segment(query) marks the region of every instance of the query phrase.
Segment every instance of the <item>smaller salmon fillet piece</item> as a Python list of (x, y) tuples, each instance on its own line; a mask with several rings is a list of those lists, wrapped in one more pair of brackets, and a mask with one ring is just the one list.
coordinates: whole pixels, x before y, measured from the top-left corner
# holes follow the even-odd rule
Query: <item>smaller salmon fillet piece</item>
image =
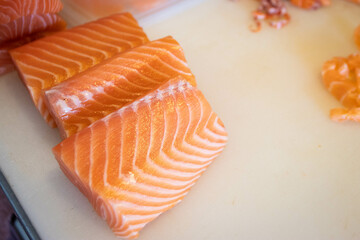
[(359, 50), (360, 50), (360, 25), (355, 29), (354, 36), (355, 44), (356, 44)]
[(127, 13), (113, 15), (70, 29), (53, 34), (10, 51), (10, 55), (18, 70), (20, 76), (28, 90), (34, 103), (46, 121), (50, 126), (55, 127), (55, 123), (46, 106), (42, 94), (43, 90), (50, 88), (91, 67), (116, 54), (148, 42), (148, 38), (131, 14)]
[(40, 15), (51, 13), (57, 13), (61, 11), (63, 7), (61, 0), (0, 0), (0, 24), (6, 24), (19, 18), (26, 16), (33, 15), (33, 14)]
[(0, 44), (13, 40), (15, 40), (43, 31), (58, 31), (62, 30), (66, 28), (66, 23), (61, 17), (56, 14), (46, 14), (42, 15), (30, 15), (19, 18), (13, 21), (6, 24), (0, 24)]
[(296, 6), (305, 9), (312, 9), (314, 10), (324, 6), (328, 6), (331, 4), (331, 0), (291, 0), (291, 3)]
[(212, 161), (223, 151), (227, 141), (227, 135), (223, 123), (213, 111), (203, 95), (199, 90), (180, 77), (169, 81), (144, 97), (122, 108), (95, 122), (86, 128), (68, 138), (53, 148), (53, 152), (62, 170), (72, 183), (86, 196), (97, 212), (108, 224), (114, 233), (119, 237), (132, 239), (137, 237), (143, 227), (162, 213), (179, 203)]
[(360, 117), (356, 115), (360, 112), (360, 111), (355, 109), (360, 107), (360, 54), (353, 54), (347, 58), (337, 57), (330, 60), (326, 62), (323, 66), (322, 74), (323, 82), (325, 86), (328, 90), (346, 109), (335, 109), (331, 110), (330, 115), (331, 119), (335, 121), (343, 121), (348, 120), (359, 121)]
[(145, 95), (165, 82), (176, 76), (181, 76), (192, 84), (196, 85), (194, 77), (187, 65), (183, 50), (177, 41), (171, 37), (165, 37), (165, 38), (151, 42), (117, 55), (80, 74), (73, 77), (45, 91), (44, 95), (45, 102), (60, 131), (61, 136), (64, 138), (68, 137), (86, 127), (95, 121), (101, 118), (131, 102)]

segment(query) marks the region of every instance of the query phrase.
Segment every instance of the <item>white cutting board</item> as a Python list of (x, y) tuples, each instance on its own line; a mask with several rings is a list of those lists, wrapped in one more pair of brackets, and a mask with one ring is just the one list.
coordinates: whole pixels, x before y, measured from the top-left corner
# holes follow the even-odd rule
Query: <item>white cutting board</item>
[[(301, 240), (360, 239), (360, 124), (331, 122), (328, 117), (329, 108), (341, 106), (322, 86), (320, 75), (322, 63), (333, 56), (345, 56), (357, 51), (352, 39), (353, 30), (360, 22), (360, 7), (345, 1), (335, 0), (331, 7), (313, 12), (304, 11), (291, 8), (292, 18), (291, 24), (281, 30), (270, 29), (265, 26), (261, 32), (254, 34), (247, 29), (251, 22), (250, 11), (256, 7), (255, 1), (208, 0), (204, 1), (186, 1), (177, 8), (172, 8), (140, 20), (151, 40), (171, 34), (181, 43), (199, 86), (215, 110), (223, 120), (229, 133), (229, 142), (225, 151), (208, 169), (181, 203), (148, 225), (140, 234), (140, 240), (185, 240), (254, 239)], [(43, 240), (106, 240), (116, 239), (105, 223), (97, 216), (88, 202), (61, 172), (50, 150), (60, 141), (57, 130), (49, 129), (36, 110), (15, 72), (0, 78), (0, 167)]]

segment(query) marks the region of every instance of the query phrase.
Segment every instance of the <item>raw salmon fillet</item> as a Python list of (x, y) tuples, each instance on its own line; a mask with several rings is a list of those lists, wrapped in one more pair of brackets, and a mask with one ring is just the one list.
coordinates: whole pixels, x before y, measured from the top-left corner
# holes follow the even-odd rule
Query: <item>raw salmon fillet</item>
[(353, 54), (347, 58), (337, 57), (330, 60), (325, 63), (322, 70), (322, 74), (323, 82), (325, 86), (328, 90), (346, 109), (337, 108), (331, 110), (330, 115), (331, 119), (339, 122), (349, 120), (360, 122), (360, 54)]
[(56, 33), (49, 36), (30, 43), (26, 45), (10, 51), (10, 54), (17, 68), (19, 73), (31, 96), (34, 103), (44, 118), (52, 128), (56, 126), (45, 105), (42, 95), (42, 90), (52, 87), (69, 78), (97, 64), (106, 59), (111, 57), (115, 54), (140, 45), (147, 42), (148, 38), (131, 14), (126, 13), (117, 14), (67, 30)]
[(22, 17), (35, 14), (40, 15), (51, 13), (57, 13), (62, 10), (63, 6), (61, 0), (0, 0), (0, 24), (6, 24), (12, 21)]
[(136, 238), (139, 232), (145, 225), (176, 204), (180, 202), (207, 167), (222, 151), (227, 141), (227, 134), (222, 122), (212, 109), (200, 91), (182, 78), (176, 78), (166, 83), (144, 97), (122, 108), (95, 122), (86, 128), (66, 139), (53, 149), (54, 154), (63, 172), (79, 189), (88, 199), (100, 216), (105, 220), (116, 235), (123, 238)]
[(68, 137), (91, 124), (93, 122), (115, 111), (138, 98), (145, 95), (165, 82), (176, 76), (181, 76), (192, 84), (196, 85), (195, 79), (188, 66), (182, 49), (178, 42), (171, 37), (165, 37), (165, 38), (151, 42), (117, 55), (80, 74), (73, 77), (45, 91), (44, 90), (45, 102), (60, 131), (62, 138)]

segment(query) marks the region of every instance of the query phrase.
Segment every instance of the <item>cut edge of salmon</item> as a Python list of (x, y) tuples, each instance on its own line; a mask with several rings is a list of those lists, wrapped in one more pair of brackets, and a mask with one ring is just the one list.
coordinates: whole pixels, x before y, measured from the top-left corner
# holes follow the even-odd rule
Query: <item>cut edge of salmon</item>
[[(178, 77), (164, 84), (146, 96), (92, 124), (86, 128), (68, 138), (53, 148), (53, 152), (63, 172), (88, 199), (95, 209), (98, 215), (104, 219), (117, 236), (125, 238), (136, 238), (139, 232), (146, 224), (177, 204), (187, 193), (207, 167), (223, 150), (227, 141), (227, 134), (223, 123), (213, 111), (203, 95), (199, 90), (183, 79)], [(123, 136), (117, 146), (111, 143), (111, 148), (102, 149), (101, 145), (116, 140), (116, 133), (131, 137), (131, 125), (121, 125), (128, 121), (132, 122), (132, 117), (138, 116), (137, 124), (146, 117), (147, 107), (150, 111), (159, 111), (163, 110), (164, 118), (164, 130), (173, 128), (165, 124), (172, 119), (169, 114), (173, 111), (177, 111), (177, 116), (185, 121), (187, 108), (189, 112), (188, 118), (189, 124), (187, 128), (179, 122), (172, 122), (176, 127), (176, 133), (173, 137), (170, 133), (164, 136), (168, 142), (163, 144), (177, 145), (180, 140), (184, 145), (179, 149), (184, 155), (171, 155), (171, 164), (181, 164), (174, 170), (162, 167), (160, 172), (148, 170), (146, 166), (151, 166), (150, 161), (160, 165), (169, 160), (162, 158), (162, 150), (166, 152), (165, 145), (161, 146), (160, 151), (152, 153), (151, 146), (136, 145), (138, 149), (147, 147), (149, 153), (153, 160), (144, 159), (145, 165), (139, 171), (131, 167), (125, 175), (121, 166), (120, 171), (120, 185), (110, 184), (107, 176), (112, 169), (110, 165), (111, 156), (120, 164), (135, 166), (136, 163), (126, 162), (121, 156), (112, 155), (115, 148), (119, 148), (126, 143)], [(143, 190), (141, 195), (136, 195), (135, 189), (141, 188), (145, 182), (150, 190), (156, 182), (152, 180), (144, 181), (149, 173), (157, 180), (162, 179), (170, 186), (180, 184), (177, 188), (172, 187), (165, 191), (174, 192), (172, 197), (164, 197), (163, 203), (152, 196), (157, 193), (146, 195), (148, 190)], [(176, 173), (185, 166), (193, 166), (193, 172)], [(155, 114), (150, 123), (152, 127), (160, 121)], [(191, 158), (197, 159), (203, 164), (193, 165)], [(186, 144), (194, 144), (198, 147), (187, 149)], [(97, 163), (101, 164), (96, 167), (98, 176), (92, 171)], [(163, 187), (156, 188), (161, 197)], [(158, 209), (151, 212), (145, 211), (147, 208)], [(93, 182), (95, 178), (101, 181), (106, 183)], [(102, 173), (101, 165), (108, 171)], [(146, 213), (138, 215), (142, 208)], [(137, 161), (140, 156), (136, 155), (133, 161)], [(140, 136), (132, 136), (138, 141)], [(149, 140), (154, 140), (154, 135), (151, 135)], [(178, 105), (171, 106), (172, 101)], [(160, 107), (151, 110), (153, 106)], [(76, 168), (83, 165), (83, 169)], [(103, 131), (110, 128), (107, 133)], [(163, 178), (165, 173), (168, 178)], [(126, 205), (118, 205), (122, 203)]]

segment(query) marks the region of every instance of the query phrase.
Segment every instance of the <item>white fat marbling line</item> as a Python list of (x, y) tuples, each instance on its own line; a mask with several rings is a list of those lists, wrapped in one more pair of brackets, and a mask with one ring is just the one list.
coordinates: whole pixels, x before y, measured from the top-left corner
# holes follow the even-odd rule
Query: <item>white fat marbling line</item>
[[(130, 17), (124, 14), (123, 14), (119, 16), (117, 16), (117, 17), (128, 22), (129, 23), (133, 24), (131, 25), (138, 27), (136, 28), (140, 28), (137, 22), (137, 21)], [(117, 24), (121, 23), (112, 19), (106, 19), (107, 21), (111, 20), (109, 21), (114, 21), (115, 24)]]
[[(112, 67), (121, 68), (126, 70), (131, 71), (135, 73), (140, 77), (143, 79), (144, 79), (149, 82), (155, 83), (159, 83), (158, 81), (154, 81), (153, 79), (146, 76), (139, 72), (138, 69), (126, 66), (120, 65), (119, 65), (108, 63), (107, 65)], [(134, 59), (128, 58), (117, 57), (117, 59), (120, 59), (130, 61), (134, 61)]]
[[(141, 194), (145, 192), (147, 192), (145, 195), (163, 198), (170, 198), (178, 196), (181, 192), (189, 188), (192, 183), (193, 183), (194, 179), (190, 179), (192, 180), (190, 182), (189, 180), (187, 185), (180, 186), (183, 188), (174, 189), (166, 188), (157, 186), (152, 183), (147, 183), (137, 182), (135, 178), (132, 182), (131, 179), (121, 176), (122, 182), (128, 185), (127, 190), (133, 192), (137, 192)], [(104, 186), (120, 191), (121, 189), (117, 188), (116, 186), (112, 186), (104, 176)], [(104, 175), (107, 175), (107, 172), (104, 172)], [(161, 195), (163, 196), (158, 196)]]
[[(79, 52), (69, 48), (66, 48), (58, 44), (53, 42), (48, 42), (44, 41), (40, 44), (47, 45), (49, 45), (48, 49), (53, 49), (55, 48), (61, 51), (68, 52), (68, 53), (83, 57), (91, 60), (93, 66), (97, 62), (94, 56), (93, 56)], [(55, 56), (59, 56), (59, 54), (55, 54), (54, 52), (50, 53), (53, 54)], [(55, 37), (54, 35), (51, 37)]]
[[(22, 55), (25, 55), (30, 57), (36, 60), (33, 61), (37, 63), (39, 63), (38, 62), (46, 64), (57, 68), (63, 70), (66, 74), (65, 78), (67, 78), (71, 76), (72, 75), (69, 70), (69, 69), (65, 67), (62, 65), (56, 64), (58, 63), (51, 62), (47, 60), (43, 59), (32, 54), (26, 53), (22, 53)], [(58, 78), (59, 77), (55, 78), (58, 79)]]
[[(97, 35), (102, 36), (102, 39), (107, 39), (111, 41), (119, 42), (124, 43), (128, 45), (130, 46), (128, 47), (133, 47), (133, 45), (132, 41), (127, 40), (119, 38), (112, 37), (111, 35), (104, 34), (103, 32), (97, 31), (93, 29), (87, 28), (83, 28), (81, 29), (85, 31)], [(119, 52), (124, 49), (123, 48), (117, 45), (112, 44), (108, 42), (102, 41), (100, 41), (104, 44), (108, 44), (108, 46), (112, 46), (118, 50)], [(124, 35), (126, 34), (122, 32), (122, 35)], [(93, 39), (92, 37), (91, 39)]]
[[(145, 191), (149, 192), (150, 195), (164, 195), (161, 197), (172, 197), (176, 196), (181, 192), (186, 190), (190, 188), (193, 183), (195, 179), (194, 177), (194, 179), (183, 181), (181, 186), (176, 188), (167, 188), (158, 186), (157, 183), (153, 181), (153, 179), (149, 180), (149, 182), (144, 182), (136, 181), (136, 179), (134, 180), (137, 182), (129, 182), (128, 180), (127, 184), (131, 187), (134, 187), (139, 190), (135, 190), (137, 191)], [(135, 168), (133, 172), (137, 174), (144, 174), (136, 168)], [(141, 178), (142, 180), (146, 176), (137, 176), (136, 178)], [(157, 180), (158, 182), (162, 182), (160, 181), (162, 180), (157, 177), (153, 177), (158, 179)], [(147, 175), (152, 176), (152, 175), (144, 173)], [(147, 180), (149, 179), (148, 177)]]
[[(196, 172), (185, 172), (178, 170), (170, 169), (159, 166), (156, 162), (155, 162), (150, 158), (148, 157), (146, 158), (147, 166), (155, 171), (160, 173), (162, 175), (172, 179), (185, 178), (189, 179), (194, 177), (198, 175), (198, 174), (202, 172), (202, 169), (201, 169)], [(166, 159), (161, 159), (164, 160)]]
[[(86, 27), (86, 31), (94, 33), (101, 35), (105, 38), (115, 40), (115, 41), (124, 43), (128, 44), (131, 48), (135, 47), (133, 41), (126, 40), (124, 39), (111, 37), (111, 35), (106, 35), (100, 32), (92, 30), (93, 29), (87, 28)], [(121, 31), (121, 35), (126, 36), (134, 37), (140, 39), (141, 39), (141, 37), (135, 34), (132, 34), (127, 32)], [(101, 27), (105, 28), (106, 26), (104, 25)]]
[[(138, 25), (138, 22), (132, 17), (126, 14), (123, 14), (115, 16), (120, 19), (124, 20), (128, 23), (129, 23), (134, 26), (138, 28), (142, 28)], [(116, 21), (116, 23), (119, 23), (119, 21)], [(109, 20), (113, 20), (113, 21), (115, 20), (111, 19)], [(108, 20), (107, 18), (106, 20)]]
[[(152, 183), (154, 187), (156, 184), (157, 186), (157, 187), (166, 189), (170, 189), (170, 190), (174, 188), (178, 189), (179, 188), (185, 188), (195, 180), (199, 177), (197, 176), (188, 180), (179, 180), (168, 178), (155, 176), (145, 172), (141, 169), (139, 169), (136, 165), (135, 168), (132, 170), (135, 172), (143, 178)], [(163, 187), (159, 187), (160, 185), (164, 185), (165, 184), (170, 186), (167, 188)]]
[[(55, 88), (52, 89), (47, 91), (46, 93), (48, 96), (55, 95), (59, 94), (60, 95), (55, 103), (58, 109), (58, 114), (61, 116), (66, 115), (75, 111), (80, 108), (84, 107), (84, 101), (79, 98), (78, 96), (74, 95), (65, 95)], [(104, 88), (103, 86), (97, 86), (93, 88), (94, 92), (95, 93), (89, 92), (91, 91), (86, 90), (79, 92), (79, 96), (84, 98), (85, 101), (94, 100), (93, 97), (94, 97), (94, 93), (104, 94), (105, 93)], [(74, 106), (73, 108), (69, 106), (70, 100)]]
[[(34, 70), (38, 71), (51, 75), (53, 79), (58, 79), (58, 75), (56, 75), (56, 74), (43, 69), (35, 66), (34, 65), (30, 65), (23, 62), (24, 61), (18, 60), (20, 61), (17, 61), (18, 64), (29, 68)], [(41, 83), (45, 82), (42, 79)], [(31, 75), (26, 75), (31, 77), (33, 76)], [(43, 83), (42, 86), (44, 86)], [(36, 61), (35, 64), (36, 65)], [(36, 77), (35, 75), (34, 77)], [(25, 74), (24, 75), (25, 77)]]
[(85, 101), (87, 101), (92, 100), (94, 95), (93, 94), (92, 92), (86, 90), (81, 92), (80, 93), (79, 95), (83, 97)]
[(45, 102), (44, 104), (42, 96), (39, 96), (38, 101), (36, 104), (36, 106), (41, 114), (43, 118), (48, 124), (48, 125), (52, 127), (56, 127), (56, 124), (54, 120), (51, 116), (49, 112), (46, 107)]
[[(195, 97), (198, 101), (200, 107), (200, 111), (201, 115), (200, 120), (195, 128), (195, 131), (193, 135), (193, 140), (194, 140), (200, 144), (198, 145), (204, 145), (208, 147), (206, 149), (217, 151), (219, 148), (223, 148), (224, 144), (222, 143), (215, 142), (208, 139), (202, 137), (197, 134), (196, 131), (199, 127), (200, 122), (202, 122), (204, 118), (204, 109), (203, 100), (202, 102), (196, 94), (194, 94)], [(204, 128), (206, 128), (208, 122), (211, 117), (212, 110), (210, 113), (207, 118), (205, 123)], [(204, 148), (205, 147), (201, 148), (204, 149)]]
[[(79, 145), (77, 144), (78, 140), (78, 135), (76, 135), (74, 141), (74, 170), (76, 175), (79, 176), (79, 172), (77, 168), (78, 164), (77, 162), (78, 156), (78, 149), (75, 147)], [(92, 157), (90, 154), (90, 158)], [(90, 181), (90, 176), (89, 179)], [(91, 168), (91, 165), (90, 166)]]
[(326, 64), (327, 68), (323, 69), (321, 73), (323, 77), (328, 71), (329, 71), (335, 70), (336, 68), (336, 64), (334, 63), (330, 64), (327, 64), (327, 66)]
[[(126, 58), (120, 57), (117, 58), (127, 60), (131, 59), (132, 61), (139, 63), (137, 64), (142, 64), (142, 65), (147, 67), (156, 73), (167, 78), (171, 78), (169, 77), (171, 76), (165, 73), (161, 72), (150, 65), (146, 62), (142, 60), (143, 56), (144, 55), (139, 52), (135, 51), (136, 50), (140, 49), (138, 48), (134, 49), (134, 51), (129, 52), (126, 53)], [(152, 59), (156, 58), (155, 56), (151, 55), (146, 55), (146, 57)], [(139, 56), (140, 54), (140, 60), (139, 58), (138, 54)], [(130, 57), (131, 55), (131, 58)]]
[(83, 71), (85, 67), (84, 66), (82, 63), (74, 60), (65, 56), (60, 55), (56, 54), (54, 54), (46, 49), (32, 46), (33, 45), (28, 45), (27, 47), (36, 51), (42, 52), (55, 58), (57, 58), (71, 63), (79, 66), (79, 72)]
[[(173, 147), (168, 152), (173, 154), (176, 155), (176, 160), (168, 156), (170, 155), (166, 153), (162, 150), (159, 154), (161, 158), (166, 159), (168, 164), (169, 164), (174, 168), (183, 168), (191, 170), (195, 170), (200, 169), (206, 166), (212, 158), (210, 157), (204, 157), (192, 154), (185, 153)], [(193, 163), (195, 161), (198, 163)], [(187, 160), (182, 160), (182, 159), (186, 159)]]
[[(147, 96), (135, 101), (132, 103), (123, 107), (116, 111), (102, 118), (103, 121), (107, 121), (112, 118), (113, 115), (117, 115), (121, 116), (123, 112), (128, 111), (126, 110), (130, 110), (134, 107), (131, 105), (135, 104), (144, 103), (148, 104), (148, 102), (154, 100), (152, 99), (157, 99), (157, 98), (159, 91), (162, 95), (165, 94), (169, 94), (169, 92), (178, 91), (180, 92), (184, 91), (185, 88), (183, 87), (186, 86), (188, 88), (193, 88), (193, 86), (189, 83), (186, 81), (179, 81), (179, 83), (178, 84), (174, 86), (174, 88), (170, 91), (169, 90), (168, 88), (164, 90), (157, 90), (153, 92), (148, 94)], [(91, 125), (89, 127), (93, 125), (91, 123)]]
[[(107, 73), (113, 76), (114, 80), (115, 78), (119, 79), (123, 79), (127, 82), (125, 83), (128, 84), (134, 87), (135, 87), (145, 90), (149, 90), (149, 88), (148, 87), (144, 87), (140, 85), (134, 83), (130, 81), (122, 74), (115, 73), (110, 71), (104, 70), (102, 71), (105, 73)], [(121, 66), (119, 65), (115, 67), (119, 68)], [(119, 88), (120, 86), (113, 85)], [(122, 91), (126, 92), (123, 88)], [(132, 95), (135, 95), (135, 93), (132, 93)], [(127, 93), (131, 94), (130, 92)]]
[(126, 188), (126, 189), (118, 187), (113, 185), (109, 185), (108, 188), (109, 189), (114, 191), (122, 195), (127, 197), (125, 198), (130, 198), (137, 199), (134, 201), (138, 201), (148, 205), (155, 204), (167, 204), (170, 202), (172, 202), (180, 197), (187, 194), (183, 193), (172, 197), (162, 197), (150, 196), (144, 193), (140, 192), (131, 191), (130, 189)]
[[(99, 26), (101, 26), (101, 28), (105, 29), (110, 32), (111, 32), (115, 35), (123, 35), (132, 37), (137, 38), (143, 41), (144, 39), (144, 37), (142, 35), (144, 35), (142, 29), (137, 27), (131, 26), (126, 25), (115, 21), (111, 19), (108, 19), (108, 22), (117, 23), (116, 25), (120, 26), (123, 29), (125, 29), (124, 28), (129, 30), (138, 32), (140, 35), (139, 35), (135, 34), (122, 30), (121, 32), (117, 31), (110, 27), (104, 24), (94, 23), (92, 24)], [(131, 47), (134, 47), (134, 44), (131, 44)]]
[[(175, 140), (179, 139), (179, 135), (178, 128), (177, 127), (174, 135), (174, 139), (173, 137), (171, 146), (173, 146), (170, 150), (170, 152), (174, 154), (180, 158), (188, 159), (191, 161), (197, 161), (199, 165), (201, 165), (205, 162), (209, 161), (209, 158), (207, 157), (201, 156), (199, 155), (189, 154), (184, 151), (179, 150), (176, 146), (175, 141)], [(175, 111), (177, 115), (177, 126), (180, 126), (180, 121), (179, 123), (180, 115), (178, 111), (178, 108), (175, 108)], [(171, 94), (173, 94), (174, 88), (174, 86), (172, 85), (168, 87), (170, 95)], [(187, 133), (187, 130), (183, 136), (185, 137)], [(184, 139), (184, 137), (182, 140), (183, 143)], [(189, 126), (189, 125), (190, 124), (186, 125)]]
[[(172, 70), (182, 74), (185, 75), (191, 76), (192, 74), (189, 72), (185, 72), (176, 68), (173, 66), (169, 64), (163, 60), (158, 56), (157, 55), (153, 55), (142, 52), (140, 52), (136, 51), (137, 54), (144, 56), (155, 58), (161, 62), (162, 64), (170, 69), (172, 69)], [(140, 46), (142, 47), (138, 47), (140, 48), (135, 50), (138, 50), (143, 47), (145, 48), (147, 46)]]
[[(222, 127), (219, 128), (220, 125), (217, 123), (218, 119), (214, 112), (211, 112), (210, 116), (203, 129), (202, 128), (202, 133), (206, 136), (212, 138), (220, 140), (227, 141), (227, 137), (225, 134), (224, 128)], [(216, 129), (218, 131), (223, 133), (224, 134), (220, 134), (212, 130), (212, 129)], [(211, 122), (210, 124), (210, 120), (213, 120), (212, 124)], [(215, 119), (212, 118), (215, 116)], [(223, 143), (222, 141), (221, 143)]]
[[(149, 219), (149, 221), (159, 216), (162, 213), (154, 213), (156, 214), (142, 215), (136, 215), (126, 214), (126, 217), (129, 222), (135, 222), (140, 220), (145, 220)], [(138, 226), (143, 226), (148, 222), (144, 222), (146, 223), (132, 224), (131, 227), (133, 229), (138, 228)]]
[(58, 100), (55, 105), (56, 105), (56, 106), (59, 110), (60, 108), (59, 115), (65, 115), (69, 113), (70, 112), (72, 112), (72, 108), (70, 108), (66, 102), (67, 101), (62, 100)]
[[(146, 45), (140, 47), (146, 49), (151, 49), (156, 51), (160, 51), (165, 53), (173, 59), (185, 67), (188, 67), (188, 64), (184, 61), (173, 54), (172, 52), (165, 48), (155, 47), (153, 47)], [(160, 41), (157, 42), (162, 43), (164, 42), (160, 40)]]
[[(101, 40), (97, 40), (92, 37), (81, 33), (75, 32), (72, 33), (86, 40), (91, 42), (95, 42), (99, 44), (100, 45), (104, 45), (115, 49), (119, 52), (123, 50), (123, 48), (117, 45), (109, 43), (110, 42), (103, 41), (103, 38), (109, 38), (108, 36), (103, 34), (99, 32), (94, 31), (88, 28), (78, 28), (89, 33), (90, 31), (90, 34), (101, 35), (102, 37), (102, 39)], [(119, 39), (119, 40), (116, 41), (127, 43), (129, 41)]]
[[(146, 206), (137, 204), (132, 202), (120, 200), (121, 201), (114, 201), (114, 204), (112, 204), (113, 207), (117, 209), (121, 212), (123, 210), (133, 210), (147, 212), (151, 214), (151, 212), (163, 211), (164, 210), (170, 206), (174, 204), (175, 203), (171, 203), (159, 206)], [(128, 217), (128, 214), (127, 215)]]
[[(76, 46), (81, 48), (85, 48), (89, 50), (89, 51), (93, 51), (101, 53), (104, 57), (105, 59), (109, 57), (109, 54), (106, 52), (100, 49), (88, 46), (83, 43), (81, 44), (75, 41), (68, 39), (64, 37), (61, 37), (57, 35), (52, 35), (52, 37), (56, 37), (57, 38), (61, 41), (68, 42), (68, 43)], [(70, 33), (73, 34), (73, 32)]]
[[(89, 175), (88, 173), (89, 179), (89, 185), (90, 187), (94, 186), (93, 182), (92, 181), (93, 177), (92, 175), (94, 170), (93, 167), (94, 164), (92, 163), (94, 162), (93, 155), (93, 151), (95, 148), (93, 128), (90, 128), (90, 138), (89, 136), (90, 141), (90, 145), (89, 160)], [(74, 142), (74, 146), (76, 143), (76, 137), (80, 134), (75, 134), (76, 136)]]
[(349, 67), (348, 64), (344, 63), (338, 68), (338, 73), (340, 73), (340, 74), (345, 76), (348, 75), (349, 71)]

